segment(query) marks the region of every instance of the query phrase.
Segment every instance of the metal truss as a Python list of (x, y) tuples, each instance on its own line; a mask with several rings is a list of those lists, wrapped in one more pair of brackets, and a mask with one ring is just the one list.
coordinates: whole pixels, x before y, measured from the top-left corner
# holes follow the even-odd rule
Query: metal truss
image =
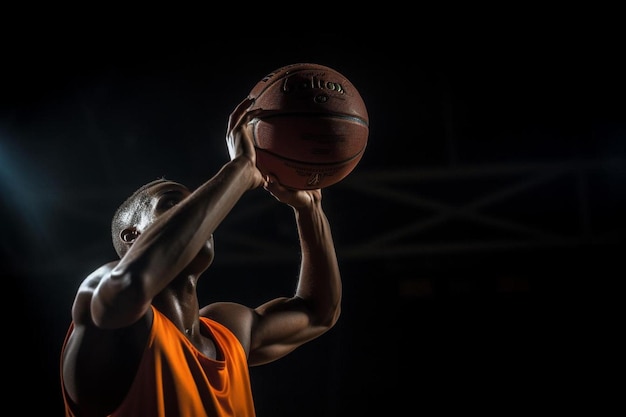
[[(327, 190), (331, 204), (329, 215), (333, 220), (333, 228), (342, 231), (336, 248), (342, 259), (364, 260), (405, 258), (420, 254), (487, 252), (506, 250), (615, 244), (623, 240), (623, 224), (616, 223), (617, 205), (624, 205), (624, 158), (484, 165), (430, 169), (408, 168), (362, 171), (358, 169), (345, 179)], [(220, 262), (233, 263), (279, 262), (293, 259), (293, 236), (270, 232), (258, 238), (252, 238), (248, 230), (237, 227), (264, 218), (263, 212), (271, 209), (271, 202), (258, 200), (241, 210), (234, 210), (233, 217), (219, 230), (220, 240), (229, 248), (220, 252)]]

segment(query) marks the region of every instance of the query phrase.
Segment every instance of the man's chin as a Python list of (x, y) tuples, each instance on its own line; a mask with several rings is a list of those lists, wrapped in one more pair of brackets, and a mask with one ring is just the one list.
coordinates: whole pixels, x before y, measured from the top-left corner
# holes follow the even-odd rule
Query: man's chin
[(202, 272), (208, 268), (212, 264), (214, 257), (213, 248), (206, 245), (190, 263), (185, 270), (189, 274), (197, 274)]

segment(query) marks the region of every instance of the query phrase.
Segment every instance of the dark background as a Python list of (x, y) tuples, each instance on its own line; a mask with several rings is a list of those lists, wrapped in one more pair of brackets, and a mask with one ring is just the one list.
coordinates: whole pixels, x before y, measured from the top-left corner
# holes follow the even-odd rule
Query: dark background
[[(469, 25), (421, 32), (389, 33), (373, 24), (362, 34), (289, 29), (272, 37), (250, 33), (239, 38), (187, 32), (137, 32), (125, 37), (48, 33), (7, 44), (4, 55), (0, 120), (0, 174), (6, 364), (5, 380), (16, 394), (24, 393), (48, 415), (62, 415), (58, 373), (60, 348), (69, 322), (74, 293), (82, 279), (97, 266), (116, 257), (110, 241), (109, 220), (117, 205), (138, 186), (163, 175), (195, 187), (215, 173), (228, 157), (223, 137), (229, 113), (259, 79), (276, 68), (296, 62), (314, 62), (338, 69), (359, 89), (370, 114), (370, 137), (363, 160), (348, 178), (324, 191), (324, 204), (333, 229), (344, 280), (343, 315), (334, 329), (280, 361), (251, 370), (258, 416), (338, 416), (405, 409), (408, 415), (428, 406), (507, 413), (549, 404), (550, 408), (597, 406), (612, 394), (610, 387), (599, 389), (596, 371), (615, 369), (608, 353), (618, 332), (608, 326), (617, 311), (617, 284), (623, 279), (626, 127), (621, 30), (613, 25), (508, 26), (505, 21), (496, 31)], [(259, 190), (246, 195), (216, 232), (216, 262), (199, 286), (201, 303), (226, 299), (255, 305), (272, 297), (292, 294), (297, 274), (298, 252), (292, 213)]]

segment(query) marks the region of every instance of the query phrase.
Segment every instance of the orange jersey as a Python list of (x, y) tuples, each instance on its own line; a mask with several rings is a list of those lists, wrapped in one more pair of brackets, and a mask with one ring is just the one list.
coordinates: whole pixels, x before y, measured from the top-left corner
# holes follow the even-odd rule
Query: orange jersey
[[(147, 346), (142, 358), (137, 374), (128, 394), (120, 406), (110, 417), (255, 417), (255, 412), (247, 362), (244, 350), (237, 338), (223, 325), (207, 318), (201, 318), (201, 323), (212, 336), (217, 348), (224, 356), (224, 360), (213, 360), (200, 353), (182, 333), (175, 327), (171, 321), (152, 306), (154, 319)], [(66, 417), (80, 417), (80, 413), (75, 411), (62, 383)]]

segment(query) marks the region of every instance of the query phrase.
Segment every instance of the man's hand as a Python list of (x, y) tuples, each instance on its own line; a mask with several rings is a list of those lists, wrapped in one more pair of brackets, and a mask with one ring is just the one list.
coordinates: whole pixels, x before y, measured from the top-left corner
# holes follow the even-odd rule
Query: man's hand
[(256, 161), (256, 155), (252, 138), (252, 134), (250, 122), (253, 118), (253, 113), (248, 110), (255, 100), (247, 98), (240, 102), (229, 116), (226, 140), (231, 161), (240, 155), (246, 157), (255, 163)]
[(266, 179), (264, 188), (274, 196), (277, 200), (294, 208), (295, 209), (300, 209), (312, 206), (315, 203), (321, 201), (322, 195), (320, 189), (306, 190), (292, 190), (281, 185), (275, 177), (268, 175)]
[(265, 184), (266, 180), (256, 166), (256, 151), (254, 146), (253, 133), (253, 119), (257, 116), (264, 112), (260, 109), (254, 110), (249, 110), (254, 100), (246, 97), (233, 111), (229, 116), (226, 140), (231, 162), (236, 159), (247, 162), (247, 165), (253, 169), (254, 180), (252, 189)]

